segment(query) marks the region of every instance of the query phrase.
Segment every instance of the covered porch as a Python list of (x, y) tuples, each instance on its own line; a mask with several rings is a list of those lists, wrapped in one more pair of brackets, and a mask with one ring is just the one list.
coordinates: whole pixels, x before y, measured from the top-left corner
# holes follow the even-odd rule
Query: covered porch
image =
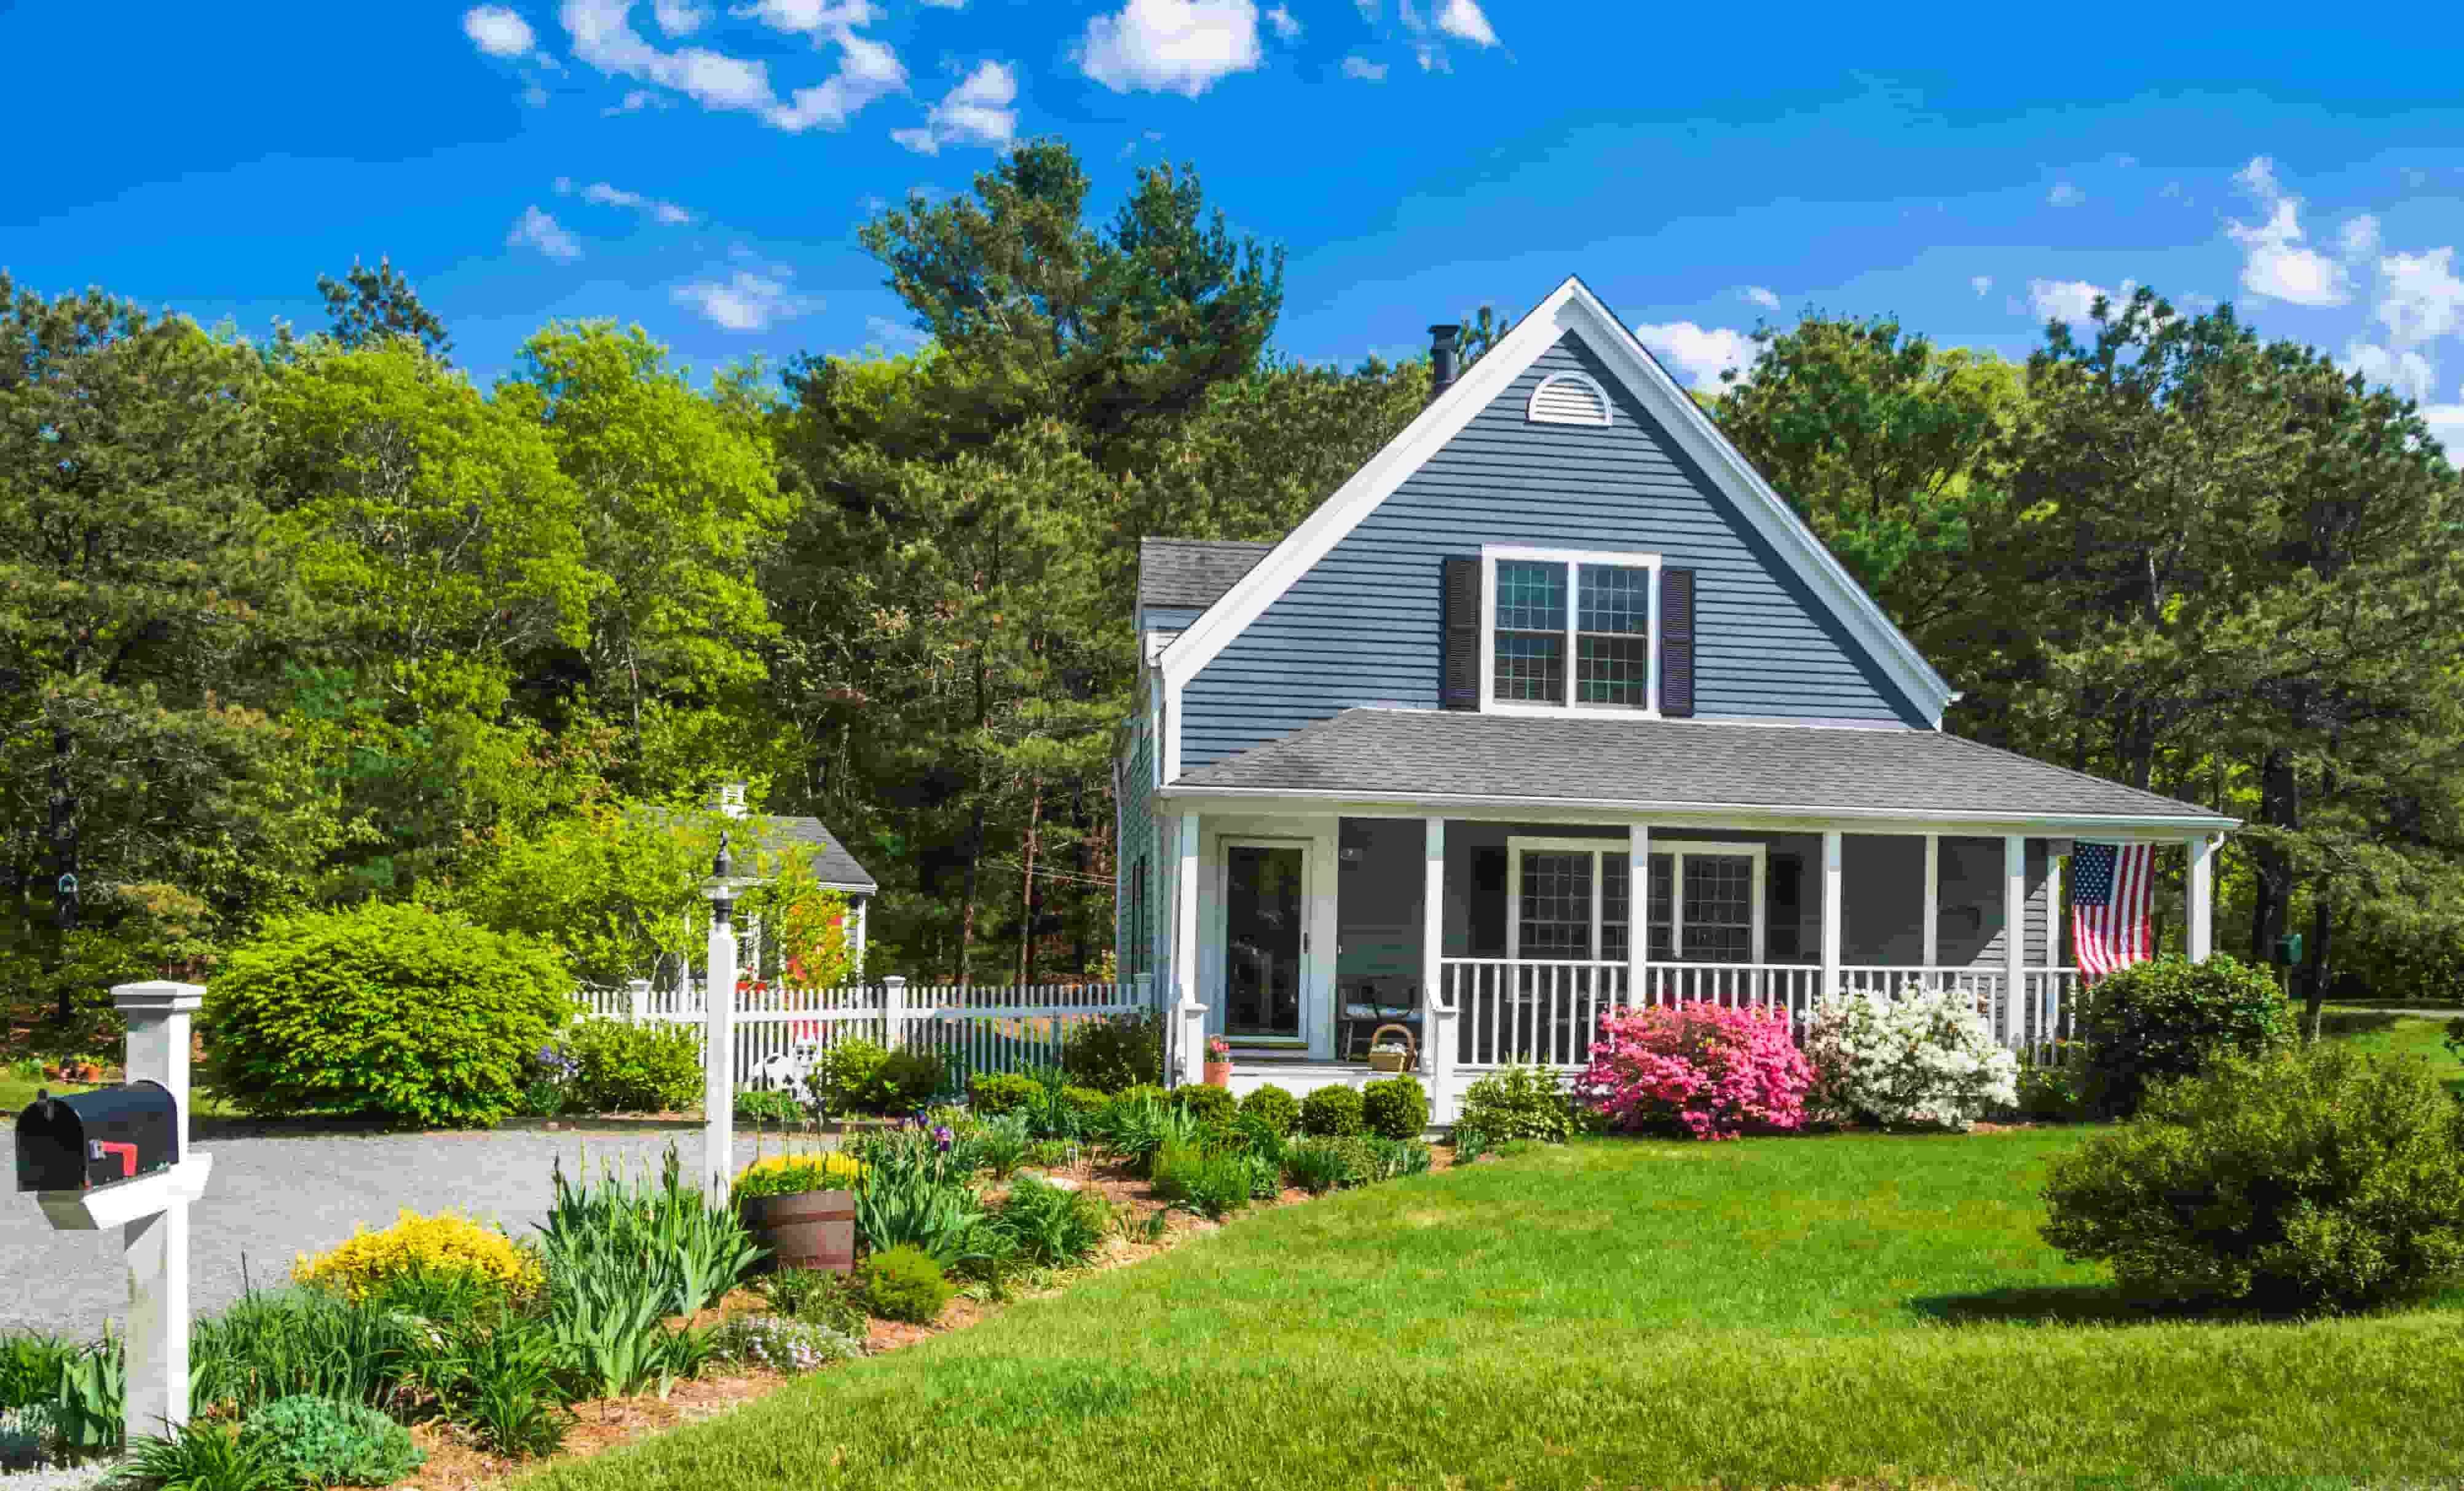
[[(1166, 822), (1180, 861), (1165, 963), (1176, 998), (1171, 1040), (1182, 1080), (1199, 1080), (1206, 1038), (1221, 1035), (1233, 1046), (1235, 1092), (1272, 1083), (1293, 1091), (1373, 1081), (1365, 1047), (1377, 1026), (1404, 1025), (1440, 1123), (1450, 1122), (1461, 1085), (1509, 1062), (1574, 1068), (1586, 1063), (1599, 1016), (1619, 1005), (1702, 1000), (1784, 1008), (1800, 1020), (1828, 991), (1945, 984), (1969, 992), (2004, 1043), (2025, 1050), (2066, 1033), (2078, 979), (2069, 955), (2060, 879), (2072, 836), (1973, 822), (1785, 823), (1762, 817), (1656, 816), (1648, 821), (1600, 812), (1458, 809), (1415, 817), (1367, 803), (1358, 810), (1188, 812)], [(2114, 826), (2088, 834), (2111, 842), (2162, 842), (2185, 854), (2191, 954), (2207, 952), (2212, 836)]]

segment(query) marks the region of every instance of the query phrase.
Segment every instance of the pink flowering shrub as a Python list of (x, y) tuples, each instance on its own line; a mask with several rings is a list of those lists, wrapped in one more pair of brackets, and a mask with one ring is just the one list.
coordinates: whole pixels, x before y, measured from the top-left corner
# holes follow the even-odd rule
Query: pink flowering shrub
[(1676, 1128), (1702, 1139), (1733, 1138), (1749, 1126), (1792, 1130), (1801, 1126), (1815, 1069), (1792, 1042), (1786, 1011), (1685, 1002), (1670, 1006), (1629, 1008), (1605, 1015), (1593, 1043), (1591, 1063), (1576, 1081), (1577, 1096), (1615, 1126), (1635, 1129)]

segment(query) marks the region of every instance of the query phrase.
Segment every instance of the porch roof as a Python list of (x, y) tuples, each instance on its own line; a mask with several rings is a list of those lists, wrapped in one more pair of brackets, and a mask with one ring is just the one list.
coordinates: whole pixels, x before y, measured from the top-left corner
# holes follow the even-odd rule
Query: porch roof
[(1979, 820), (2083, 819), (2196, 829), (2237, 822), (2211, 810), (1934, 731), (1667, 720), (1556, 718), (1429, 710), (1355, 709), (1188, 773), (1164, 789), (1169, 796), (1292, 796), (1373, 799), (1486, 800), (1679, 810), (1738, 808), (1763, 812)]

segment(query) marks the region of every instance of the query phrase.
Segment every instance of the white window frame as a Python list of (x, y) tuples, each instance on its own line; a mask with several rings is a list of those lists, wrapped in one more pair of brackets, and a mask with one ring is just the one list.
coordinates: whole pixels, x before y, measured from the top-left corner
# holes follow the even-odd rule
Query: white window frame
[[(1480, 708), (1483, 713), (1560, 717), (1660, 719), (1661, 713), (1661, 606), (1662, 556), (1657, 552), (1574, 550), (1484, 544), (1482, 554)], [(1497, 568), (1500, 561), (1554, 563), (1568, 566), (1564, 665), (1566, 695), (1562, 702), (1505, 701), (1494, 698)], [(1647, 570), (1646, 707), (1639, 709), (1573, 703), (1577, 675), (1580, 566), (1590, 564)]]
[[(1508, 959), (1520, 959), (1520, 899), (1526, 853), (1588, 853), (1594, 857), (1590, 916), (1590, 959), (1574, 960), (1595, 963), (1623, 963), (1602, 956), (1604, 884), (1600, 860), (1603, 855), (1624, 860), (1631, 850), (1628, 838), (1516, 836), (1508, 836), (1509, 870), (1507, 892), (1507, 951)], [(1633, 887), (1629, 885), (1629, 937), (1633, 921)]]
[[(1671, 962), (1682, 964), (1691, 961), (1684, 956), (1684, 889), (1685, 861), (1690, 856), (1732, 858), (1750, 857), (1752, 863), (1749, 895), (1750, 927), (1749, 967), (1768, 962), (1767, 921), (1768, 845), (1761, 843), (1663, 840), (1654, 837), (1649, 844), (1649, 855), (1655, 859), (1663, 854), (1670, 856), (1669, 890), (1671, 906)], [(1635, 919), (1642, 934), (1641, 952), (1647, 960), (1650, 956), (1650, 908), (1648, 895), (1641, 898), (1640, 916)]]

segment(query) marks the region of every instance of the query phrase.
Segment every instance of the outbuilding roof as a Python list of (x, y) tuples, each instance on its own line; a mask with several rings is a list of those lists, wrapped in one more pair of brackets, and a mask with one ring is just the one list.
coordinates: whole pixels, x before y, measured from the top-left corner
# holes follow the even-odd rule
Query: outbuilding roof
[(2065, 817), (2177, 822), (2185, 829), (2233, 822), (2208, 808), (2079, 773), (1936, 731), (1490, 714), (1465, 711), (1354, 709), (1185, 774), (1167, 789), (1397, 799), (1482, 799), (1679, 809), (1931, 816), (1947, 820)]
[(1137, 597), (1139, 605), (1204, 609), (1240, 581), (1276, 545), (1270, 542), (1230, 540), (1142, 537)]

